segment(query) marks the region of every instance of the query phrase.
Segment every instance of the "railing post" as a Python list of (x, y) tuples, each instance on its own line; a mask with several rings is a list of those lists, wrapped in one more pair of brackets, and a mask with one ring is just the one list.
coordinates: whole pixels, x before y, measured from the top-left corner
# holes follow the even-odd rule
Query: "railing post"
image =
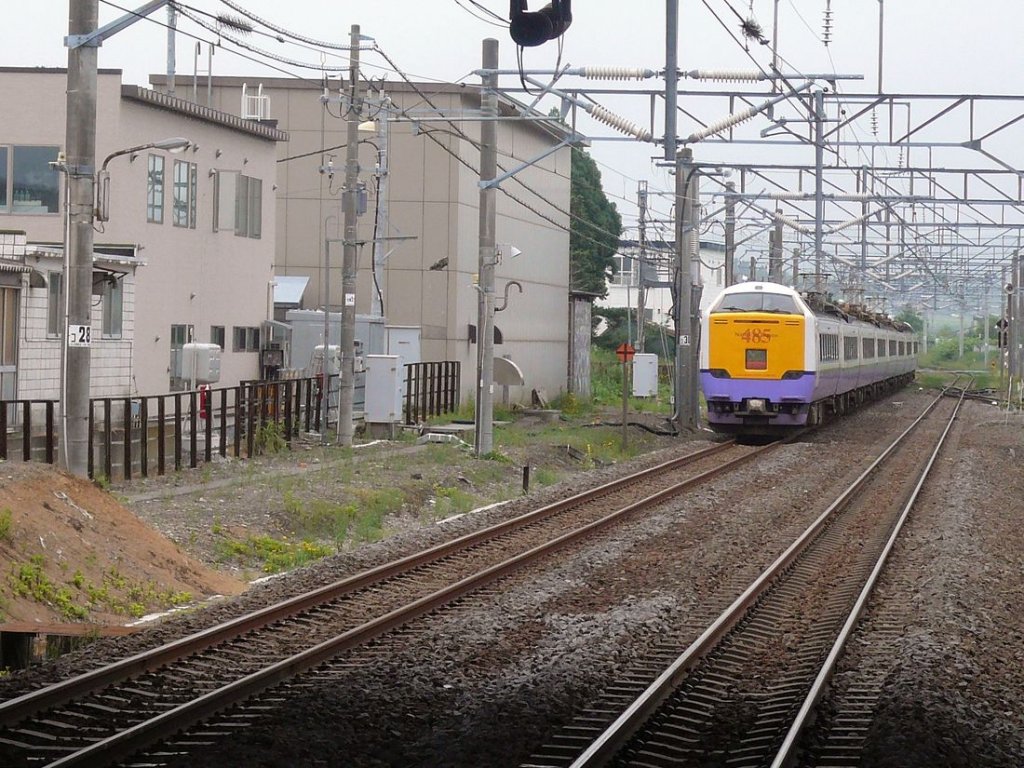
[(252, 458), (254, 453), (255, 439), (255, 411), (259, 404), (253, 402), (257, 395), (255, 385), (251, 384), (247, 385), (246, 420), (246, 444), (247, 458)]
[(125, 398), (123, 402), (124, 407), (123, 420), (124, 435), (123, 456), (124, 466), (123, 470), (124, 474), (124, 479), (130, 480), (132, 475), (132, 458), (131, 441), (132, 437), (131, 416), (131, 398)]
[(220, 390), (220, 423), (219, 451), (220, 457), (226, 457), (226, 447), (227, 411), (228, 391), (226, 388)]
[(148, 398), (143, 396), (140, 400), (140, 471), (143, 478), (148, 478), (148, 444), (149, 440), (148, 423)]
[(175, 410), (174, 421), (174, 462), (176, 471), (180, 471), (182, 467), (182, 398), (180, 393), (174, 393)]
[(22, 447), (23, 461), (27, 462), (31, 460), (31, 402), (26, 400), (22, 402), (23, 417), (22, 442)]
[(283, 386), (284, 414), (284, 421), (286, 440), (289, 447), (292, 445), (292, 431), (293, 427), (292, 416), (292, 387), (290, 381), (284, 381)]
[(204, 431), (204, 461), (209, 464), (212, 460), (212, 443), (214, 404), (213, 406), (214, 393), (209, 387), (206, 391), (206, 400), (202, 414), (204, 417), (203, 421)]
[(112, 480), (112, 402), (110, 398), (103, 398), (104, 414), (104, 471), (105, 477), (108, 482)]
[(45, 403), (46, 435), (46, 462), (50, 464), (54, 464), (54, 402), (48, 399)]
[(0, 459), (6, 460), (8, 457), (7, 434), (7, 424), (8, 420), (7, 415), (10, 403), (6, 401), (0, 401)]
[(198, 433), (197, 392), (193, 389), (189, 394), (189, 425), (190, 429), (189, 442), (190, 457), (189, 464), (189, 468), (196, 468), (198, 464)]
[(87, 471), (89, 478), (95, 479), (95, 430), (94, 401), (90, 398), (88, 413), (88, 446)]
[(243, 385), (239, 384), (234, 389), (235, 396), (234, 401), (234, 425), (233, 438), (234, 454), (237, 459), (241, 454), (241, 439), (243, 423), (242, 405), (243, 393)]
[(158, 396), (158, 475), (165, 475), (165, 470), (166, 448), (165, 444), (166, 438), (165, 431), (166, 409), (166, 396)]

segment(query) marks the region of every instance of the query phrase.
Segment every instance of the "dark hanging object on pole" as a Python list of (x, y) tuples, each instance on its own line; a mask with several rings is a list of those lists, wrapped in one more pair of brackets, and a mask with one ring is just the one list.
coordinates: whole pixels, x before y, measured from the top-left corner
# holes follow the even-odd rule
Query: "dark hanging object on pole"
[(572, 22), (571, 0), (552, 0), (539, 11), (531, 12), (527, 10), (527, 0), (511, 0), (510, 11), (510, 31), (513, 41), (520, 46), (534, 47), (561, 36), (568, 28)]

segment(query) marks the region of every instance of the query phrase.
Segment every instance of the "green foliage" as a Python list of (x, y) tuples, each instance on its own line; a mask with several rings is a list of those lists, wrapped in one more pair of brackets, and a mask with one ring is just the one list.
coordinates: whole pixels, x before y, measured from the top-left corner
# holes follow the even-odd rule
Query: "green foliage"
[(266, 573), (274, 573), (295, 568), (333, 553), (333, 548), (310, 541), (290, 542), (286, 540), (278, 540), (268, 536), (254, 536), (242, 540), (226, 539), (219, 541), (216, 550), (219, 558), (223, 561), (235, 561), (247, 566), (256, 566)]
[(898, 321), (907, 323), (913, 328), (916, 333), (922, 333), (924, 328), (924, 319), (909, 306), (903, 308), (895, 318)]
[(3, 508), (0, 512), (0, 541), (9, 542), (13, 541), (13, 524), (12, 511), (8, 508)]
[(435, 487), (434, 515), (438, 520), (469, 511), (476, 506), (476, 501), (474, 496), (456, 487)]
[(268, 421), (259, 427), (256, 431), (254, 438), (254, 450), (256, 455), (271, 454), (275, 454), (282, 451), (288, 446), (281, 425), (274, 421)]
[(537, 485), (544, 486), (552, 485), (558, 481), (558, 476), (556, 472), (548, 468), (542, 467), (538, 467), (533, 470), (532, 474), (533, 480)]
[(110, 481), (104, 474), (99, 474), (94, 477), (92, 481), (94, 485), (104, 491), (109, 491), (111, 487)]
[[(613, 352), (621, 343), (632, 343), (635, 330), (635, 314), (625, 308), (605, 307), (595, 306), (592, 311), (592, 319), (596, 325), (597, 321), (602, 318), (606, 321), (607, 325), (603, 333), (593, 337), (593, 346)], [(675, 346), (663, 327), (649, 321), (645, 326), (645, 351), (658, 355), (660, 360), (674, 360)], [(630, 329), (631, 323), (633, 327), (632, 333)]]
[(28, 562), (15, 566), (10, 577), (10, 583), (15, 596), (29, 599), (54, 607), (63, 618), (70, 620), (82, 620), (89, 614), (86, 608), (75, 603), (74, 596), (70, 589), (56, 584), (48, 577), (44, 570), (45, 560), (42, 555), (33, 555)]
[(570, 289), (594, 293), (604, 297), (607, 292), (606, 281), (614, 266), (614, 255), (618, 248), (622, 228), (621, 217), (614, 204), (609, 201), (602, 189), (600, 171), (592, 158), (581, 149), (573, 148), (571, 158), (571, 172), (570, 211), (573, 217), (570, 226)]

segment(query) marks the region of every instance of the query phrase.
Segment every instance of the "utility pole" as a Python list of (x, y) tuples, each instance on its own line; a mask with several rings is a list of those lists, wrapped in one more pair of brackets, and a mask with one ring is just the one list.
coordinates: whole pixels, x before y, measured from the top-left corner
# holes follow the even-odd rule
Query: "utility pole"
[(167, 93), (170, 97), (175, 95), (176, 53), (175, 41), (176, 33), (176, 7), (170, 3), (167, 7), (167, 70), (166, 74), (167, 78)]
[[(68, 180), (66, 204), (68, 208), (65, 281), (67, 324), (63, 329), (64, 390), (61, 394), (63, 430), (60, 440), (60, 465), (70, 473), (84, 478), (88, 474), (89, 412), (91, 361), (91, 346), (71, 346), (71, 328), (78, 327), (91, 328), (94, 192), (96, 140), (97, 89), (97, 43), (73, 45), (69, 41), (66, 106), (66, 161)], [(69, 37), (95, 32), (98, 21), (98, 0), (79, 0), (69, 5)]]
[[(353, 408), (355, 377), (355, 339), (357, 252), (357, 188), (359, 171), (358, 152), (358, 129), (361, 113), (361, 99), (359, 91), (359, 63), (360, 25), (352, 25), (350, 35), (350, 97), (346, 116), (347, 134), (345, 186), (342, 199), (344, 228), (343, 241), (342, 292), (343, 301), (340, 345), (341, 359), (338, 429), (338, 444), (344, 447), (352, 447), (354, 436)], [(327, 355), (327, 342), (325, 338), (325, 359)], [(325, 383), (330, 381), (325, 374)]]
[(638, 206), (639, 210), (638, 229), (639, 258), (638, 269), (637, 316), (636, 349), (639, 353), (644, 353), (645, 337), (645, 318), (646, 306), (645, 267), (647, 263), (646, 242), (647, 182), (641, 179), (638, 183)]
[(677, 344), (675, 366), (675, 400), (677, 425), (679, 429), (695, 430), (697, 426), (697, 393), (692, 386), (696, 374), (693, 356), (695, 337), (694, 333), (692, 259), (694, 238), (698, 237), (694, 224), (695, 202), (697, 198), (697, 170), (692, 161), (692, 150), (684, 147), (676, 157), (676, 215), (675, 236), (676, 258), (676, 314)]
[(820, 294), (823, 290), (822, 277), (823, 219), (824, 213), (823, 180), (824, 130), (824, 95), (822, 90), (818, 89), (814, 93), (815, 157), (815, 224), (814, 237), (815, 259), (815, 291)]
[(382, 100), (382, 112), (375, 121), (377, 146), (377, 159), (375, 174), (377, 180), (376, 189), (373, 253), (373, 275), (374, 289), (372, 293), (371, 314), (380, 317), (384, 317), (384, 308), (382, 292), (384, 265), (386, 257), (384, 224), (389, 220), (388, 169), (389, 162), (388, 149), (389, 132), (387, 118), (391, 101), (385, 96)]
[(735, 284), (735, 229), (736, 223), (734, 194), (736, 187), (734, 182), (728, 180), (725, 184), (725, 243), (724, 284), (726, 288)]
[(782, 211), (778, 208), (775, 212), (775, 217), (774, 228), (770, 235), (769, 270), (769, 280), (773, 282), (781, 282), (782, 276), (782, 256), (783, 250)]
[(670, 163), (677, 163), (677, 111), (678, 89), (678, 54), (677, 50), (678, 32), (678, 0), (666, 0), (666, 52), (665, 75), (665, 115), (664, 160)]
[(481, 128), (480, 159), (479, 232), (477, 367), (478, 379), (475, 421), (475, 452), (478, 457), (493, 451), (493, 311), (494, 301), (496, 218), (496, 187), (482, 184), (495, 179), (497, 172), (497, 96), (498, 40), (491, 38), (483, 40), (482, 53)]

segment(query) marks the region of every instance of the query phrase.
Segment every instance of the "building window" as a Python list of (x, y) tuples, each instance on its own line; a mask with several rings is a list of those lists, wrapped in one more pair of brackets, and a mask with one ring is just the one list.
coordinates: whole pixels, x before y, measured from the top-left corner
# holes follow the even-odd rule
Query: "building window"
[(59, 213), (59, 172), (48, 164), (57, 160), (59, 148), (44, 146), (0, 146), (0, 213), (21, 214), (36, 214)]
[(62, 289), (63, 273), (50, 271), (47, 276), (48, 286), (47, 320), (47, 336), (62, 336), (63, 305), (62, 300)]
[(257, 327), (245, 327), (233, 326), (233, 352), (257, 352), (259, 349), (260, 337), (260, 329)]
[(104, 283), (102, 301), (102, 338), (118, 339), (122, 338), (123, 320), (123, 287), (122, 280), (116, 279), (106, 279)]
[(164, 156), (151, 154), (148, 159), (147, 194), (147, 222), (163, 224), (164, 194)]
[(16, 366), (17, 362), (18, 314), (18, 289), (5, 287), (0, 290), (0, 365), (5, 367)]
[(172, 222), (174, 226), (194, 229), (196, 224), (197, 168), (196, 163), (184, 161), (174, 161), (174, 168)]
[(214, 231), (233, 231), (239, 237), (261, 238), (262, 216), (262, 181), (233, 171), (217, 171), (215, 179), (215, 190)]
[(619, 254), (614, 254), (614, 274), (610, 281), (611, 285), (626, 287), (635, 287), (638, 283), (638, 278), (639, 260), (630, 256)]
[(217, 345), (221, 348), (222, 352), (225, 348), (226, 335), (224, 326), (211, 326), (210, 333), (210, 342)]

